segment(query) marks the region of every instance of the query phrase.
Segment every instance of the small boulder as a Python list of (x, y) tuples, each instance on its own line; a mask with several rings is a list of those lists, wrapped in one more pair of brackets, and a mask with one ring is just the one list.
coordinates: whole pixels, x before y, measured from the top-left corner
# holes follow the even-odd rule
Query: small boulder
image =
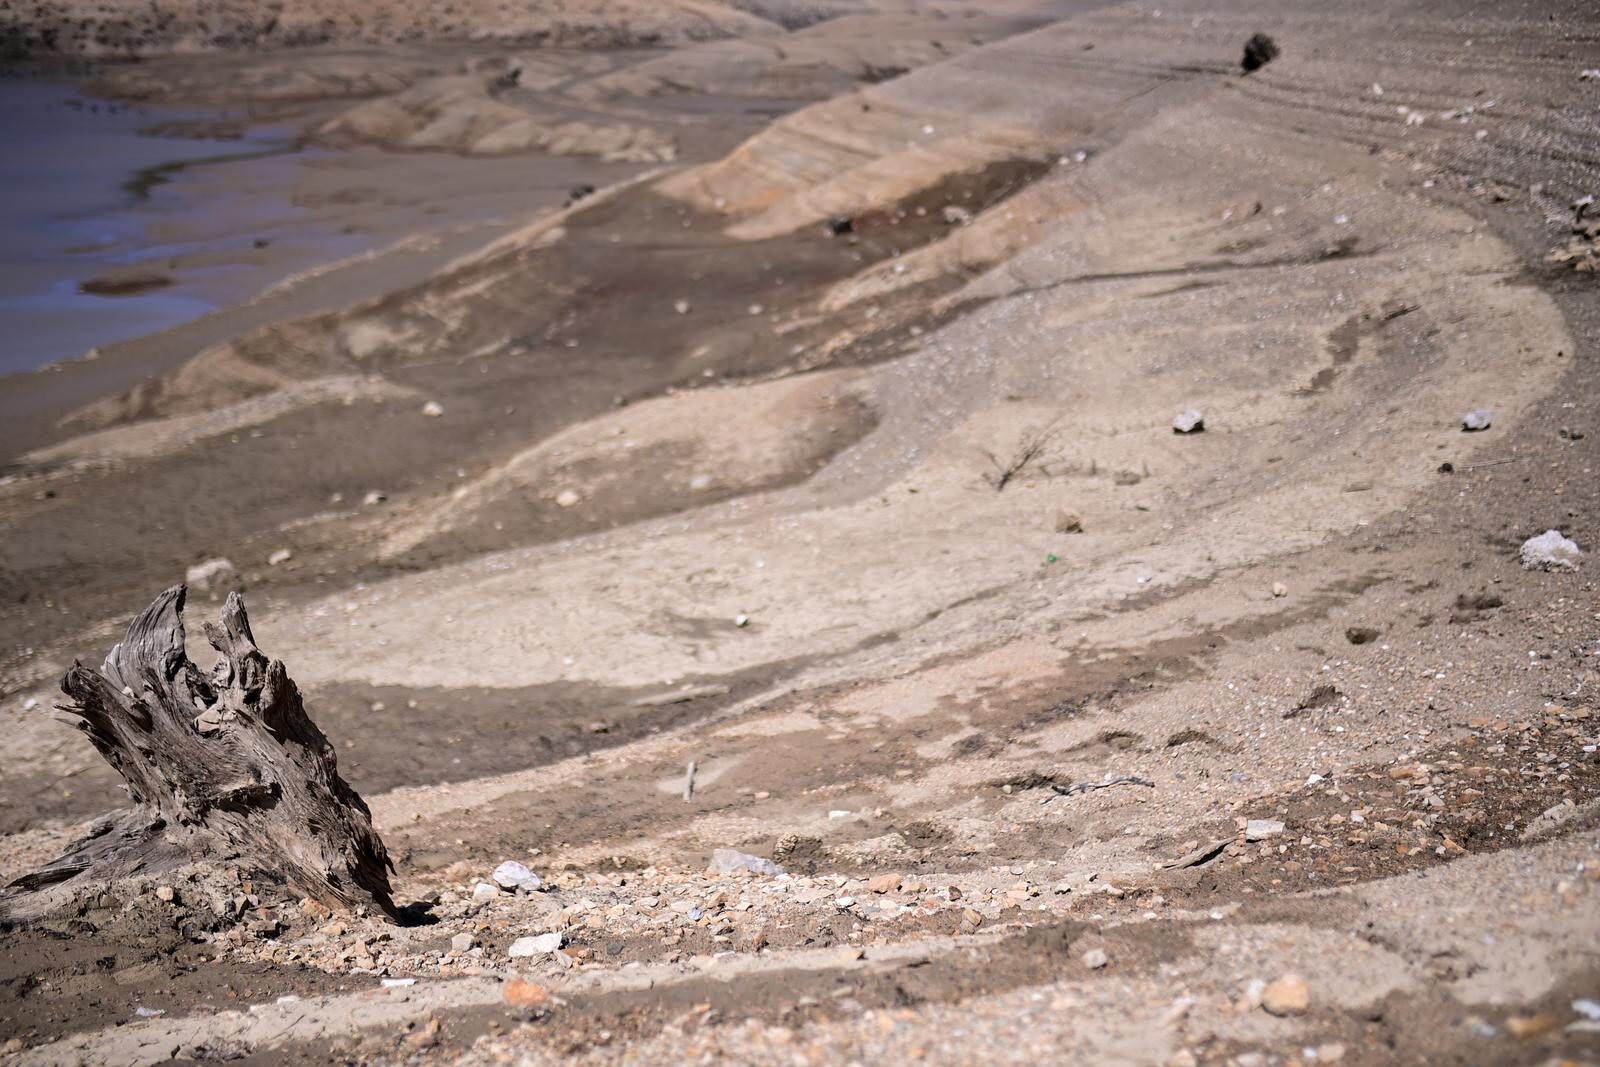
[(504, 889), (514, 891), (534, 892), (542, 888), (542, 881), (524, 865), (518, 862), (508, 860), (499, 865), (492, 874), (493, 880)]
[(437, 401), (429, 400), (423, 406), (421, 410), (422, 414), (427, 417), (438, 417), (442, 416), (444, 412), (442, 407)]
[(474, 947), (475, 943), (474, 935), (470, 933), (460, 933), (451, 938), (451, 951), (459, 955), (467, 953)]
[(1461, 420), (1462, 432), (1480, 432), (1491, 427), (1491, 412), (1487, 409), (1474, 409), (1463, 415)]
[(500, 890), (495, 886), (484, 882), (478, 882), (472, 892), (472, 901), (477, 904), (484, 904), (499, 898)]
[(274, 551), (268, 556), (267, 563), (271, 566), (277, 566), (289, 562), (292, 558), (292, 553), (290, 549), (286, 548), (281, 548)]
[(1109, 957), (1105, 950), (1098, 948), (1094, 948), (1085, 952), (1082, 957), (1082, 961), (1086, 967), (1097, 970), (1105, 968), (1109, 962)]
[(1521, 565), (1526, 569), (1539, 569), (1549, 571), (1574, 572), (1578, 570), (1581, 552), (1577, 544), (1553, 528), (1524, 542), (1520, 550)]
[(1205, 428), (1203, 415), (1199, 410), (1189, 409), (1180, 413), (1173, 419), (1172, 426), (1175, 433), (1182, 434), (1189, 434), (1203, 432)]

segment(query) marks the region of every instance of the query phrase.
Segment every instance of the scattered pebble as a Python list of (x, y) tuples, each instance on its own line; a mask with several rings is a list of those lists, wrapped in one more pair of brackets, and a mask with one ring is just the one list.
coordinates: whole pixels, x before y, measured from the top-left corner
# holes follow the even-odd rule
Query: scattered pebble
[(1263, 840), (1268, 837), (1275, 836), (1284, 832), (1285, 825), (1282, 821), (1263, 819), (1253, 819), (1247, 821), (1245, 834), (1246, 840), (1251, 842)]
[(1097, 970), (1106, 967), (1109, 962), (1109, 957), (1105, 950), (1098, 948), (1087, 950), (1081, 957), (1083, 964), (1088, 968)]
[(269, 566), (277, 566), (292, 560), (292, 553), (290, 549), (286, 548), (281, 548), (273, 551), (268, 557), (267, 562)]
[(1463, 415), (1461, 420), (1462, 432), (1478, 432), (1488, 429), (1491, 424), (1491, 412), (1486, 409), (1474, 409)]
[(443, 408), (438, 402), (431, 400), (424, 404), (421, 410), (423, 415), (427, 417), (439, 417), (443, 415)]
[(513, 959), (536, 957), (558, 951), (564, 943), (564, 935), (560, 931), (533, 936), (527, 936), (516, 939), (509, 947), (508, 956)]
[(1200, 411), (1193, 409), (1188, 409), (1179, 413), (1172, 421), (1172, 427), (1175, 433), (1182, 434), (1187, 434), (1203, 432), (1205, 428), (1203, 415)]
[(1310, 993), (1306, 980), (1296, 975), (1290, 974), (1282, 976), (1267, 984), (1261, 993), (1261, 1006), (1267, 1013), (1278, 1016), (1300, 1015), (1309, 1011)]

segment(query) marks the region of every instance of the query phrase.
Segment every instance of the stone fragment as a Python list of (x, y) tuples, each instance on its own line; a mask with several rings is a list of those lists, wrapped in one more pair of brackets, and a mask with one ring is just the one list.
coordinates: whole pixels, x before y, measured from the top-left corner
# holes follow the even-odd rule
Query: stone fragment
[(1267, 984), (1262, 992), (1261, 1005), (1264, 1010), (1275, 1016), (1299, 1015), (1308, 1012), (1310, 1003), (1310, 990), (1305, 980), (1297, 975), (1289, 974), (1280, 977)]
[(508, 955), (512, 959), (536, 957), (558, 951), (564, 943), (564, 935), (560, 932), (551, 932), (543, 934), (518, 938), (509, 946)]
[(497, 867), (492, 875), (494, 882), (506, 890), (532, 892), (542, 889), (542, 881), (525, 866), (519, 862), (507, 860)]
[(1258, 819), (1252, 819), (1247, 822), (1245, 832), (1246, 840), (1253, 842), (1283, 833), (1285, 826), (1283, 822), (1278, 820)]
[(505, 984), (502, 995), (506, 1003), (514, 1007), (529, 1008), (540, 1008), (550, 1001), (550, 993), (546, 987), (520, 978), (514, 978)]
[(1173, 420), (1172, 426), (1175, 433), (1182, 434), (1189, 434), (1203, 432), (1205, 428), (1204, 419), (1202, 413), (1195, 409), (1188, 409), (1178, 414)]

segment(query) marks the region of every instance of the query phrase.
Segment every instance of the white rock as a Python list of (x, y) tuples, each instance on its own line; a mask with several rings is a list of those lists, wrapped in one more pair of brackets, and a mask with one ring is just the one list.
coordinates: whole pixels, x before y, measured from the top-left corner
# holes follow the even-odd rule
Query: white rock
[(500, 894), (500, 890), (496, 886), (479, 881), (474, 888), (472, 894), (473, 903), (483, 904), (497, 899)]
[(443, 415), (443, 408), (438, 402), (430, 400), (424, 404), (421, 410), (423, 415), (427, 417), (439, 417)]
[(287, 548), (281, 548), (272, 552), (268, 557), (267, 561), (268, 565), (275, 566), (285, 563), (292, 559), (292, 552)]
[(733, 620), (736, 627), (743, 628), (747, 626), (750, 620), (748, 615), (742, 613), (735, 616), (734, 620)]
[(398, 978), (383, 978), (381, 984), (387, 988), (396, 988), (412, 986), (416, 983), (416, 978), (412, 977), (400, 977)]
[(520, 862), (508, 860), (499, 865), (493, 873), (492, 878), (497, 884), (506, 889), (513, 890), (521, 889), (528, 892), (538, 891), (542, 886), (541, 879)]
[(387, 500), (387, 495), (380, 491), (373, 490), (366, 493), (363, 498), (363, 506), (374, 506), (383, 503)]
[(185, 583), (193, 590), (204, 592), (214, 591), (231, 585), (237, 576), (236, 569), (229, 559), (218, 557), (201, 562), (188, 568), (185, 575)]
[(681, 299), (674, 301), (674, 308), (676, 312), (681, 315), (687, 314), (690, 310), (691, 305), (688, 300)]
[(718, 848), (713, 851), (710, 868), (718, 873), (730, 873), (741, 870), (771, 876), (777, 876), (784, 873), (781, 867), (769, 860), (732, 849)]
[(1474, 409), (1463, 415), (1461, 421), (1463, 432), (1475, 432), (1484, 430), (1489, 428), (1491, 424), (1491, 412), (1487, 409)]
[(510, 958), (528, 958), (551, 953), (560, 949), (564, 942), (564, 935), (558, 931), (544, 934), (519, 938), (510, 945), (507, 953)]
[(1175, 432), (1182, 434), (1196, 433), (1204, 431), (1204, 420), (1201, 412), (1194, 409), (1188, 409), (1178, 414), (1173, 420), (1172, 425)]
[(458, 955), (463, 954), (469, 951), (474, 947), (475, 941), (474, 935), (470, 933), (460, 933), (451, 938), (451, 950)]
[(689, 483), (689, 488), (694, 491), (702, 491), (710, 488), (713, 483), (713, 479), (711, 475), (706, 473), (698, 473), (693, 476)]
[(1094, 969), (1100, 969), (1106, 967), (1110, 961), (1108, 955), (1103, 949), (1095, 948), (1085, 952), (1082, 957), (1082, 961), (1087, 968)]
[(1257, 841), (1282, 833), (1285, 828), (1284, 823), (1278, 820), (1252, 819), (1247, 822), (1246, 831), (1246, 841)]
[(1551, 529), (1524, 542), (1519, 553), (1523, 568), (1551, 571), (1575, 572), (1579, 569), (1580, 549), (1574, 541), (1563, 536), (1558, 530)]
[(569, 508), (578, 504), (581, 500), (580, 495), (575, 491), (571, 489), (567, 489), (560, 492), (555, 499), (558, 506), (565, 508)]

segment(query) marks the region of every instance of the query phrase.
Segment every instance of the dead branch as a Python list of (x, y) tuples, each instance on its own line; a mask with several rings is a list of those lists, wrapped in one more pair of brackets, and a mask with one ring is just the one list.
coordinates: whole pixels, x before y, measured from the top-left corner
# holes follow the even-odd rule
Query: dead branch
[(1059, 418), (1043, 427), (1028, 432), (1023, 437), (1009, 459), (1003, 463), (992, 453), (986, 453), (996, 472), (990, 480), (997, 492), (1003, 490), (1007, 484), (1020, 474), (1043, 454), (1057, 436)]

